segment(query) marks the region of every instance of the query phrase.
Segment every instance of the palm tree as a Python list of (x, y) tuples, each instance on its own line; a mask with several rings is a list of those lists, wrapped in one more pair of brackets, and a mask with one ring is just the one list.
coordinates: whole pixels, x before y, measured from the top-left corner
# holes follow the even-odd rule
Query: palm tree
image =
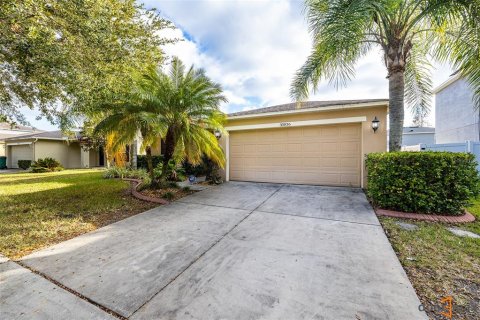
[(94, 134), (104, 134), (115, 137), (111, 144), (111, 149), (114, 151), (122, 148), (136, 139), (138, 134), (140, 133), (142, 140), (141, 148), (145, 150), (149, 174), (153, 182), (154, 174), (151, 148), (153, 143), (157, 141), (163, 129), (158, 123), (158, 116), (142, 104), (141, 105), (134, 95), (111, 104), (102, 108), (108, 115), (98, 122), (94, 130)]
[[(161, 128), (166, 150), (163, 155), (163, 168), (167, 168), (169, 161), (173, 159), (177, 162), (183, 160), (187, 160), (193, 164), (198, 164), (204, 154), (220, 166), (224, 167), (225, 157), (213, 131), (218, 130), (225, 132), (223, 125), (226, 117), (219, 109), (220, 103), (228, 101), (222, 93), (221, 86), (208, 78), (203, 69), (196, 69), (192, 66), (187, 70), (184, 65), (178, 58), (173, 57), (169, 71), (165, 72), (158, 68), (153, 67), (147, 70), (140, 79), (136, 88), (136, 94), (141, 104), (156, 115), (157, 125)], [(161, 179), (164, 179), (167, 172), (163, 170)]]
[(429, 56), (444, 62), (448, 61), (466, 78), (474, 89), (476, 107), (480, 106), (480, 30), (479, 26), (480, 0), (306, 0), (306, 13), (313, 39), (313, 48), (311, 54), (297, 73), (291, 87), (291, 97), (298, 101), (308, 97), (311, 88), (316, 89), (321, 79), (326, 78), (337, 87), (345, 84), (354, 74), (355, 63), (375, 46), (381, 48), (389, 82), (389, 121), (390, 125), (389, 148), (392, 152), (401, 149), (404, 115), (404, 101), (410, 107), (415, 118), (424, 117), (430, 109), (431, 81)]

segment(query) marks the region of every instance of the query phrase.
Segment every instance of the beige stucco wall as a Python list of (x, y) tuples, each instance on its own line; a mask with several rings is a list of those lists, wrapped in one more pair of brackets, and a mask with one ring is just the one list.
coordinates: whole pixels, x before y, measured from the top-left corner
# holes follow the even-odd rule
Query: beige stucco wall
[(99, 152), (98, 150), (93, 149), (89, 151), (89, 166), (92, 167), (96, 167), (100, 165)]
[[(161, 155), (161, 139), (159, 136), (158, 139), (152, 146), (152, 155), (156, 156)], [(137, 154), (140, 155), (145, 155), (145, 150), (142, 149), (142, 140), (140, 136), (138, 136), (137, 139)]]
[(36, 160), (42, 158), (50, 157), (55, 159), (61, 163), (64, 168), (81, 168), (80, 157), (80, 147), (77, 142), (73, 142), (67, 143), (66, 141), (52, 140), (39, 140), (35, 142), (34, 159)]
[[(377, 106), (335, 110), (308, 112), (284, 114), (283, 115), (265, 116), (251, 118), (235, 119), (229, 119), (225, 127), (234, 126), (253, 125), (260, 124), (314, 120), (359, 117), (366, 117), (366, 121), (361, 123), (361, 140), (363, 177), (364, 185), (366, 187), (366, 171), (364, 168), (363, 155), (373, 152), (382, 152), (387, 150), (387, 127), (386, 129), (388, 107), (386, 105), (382, 106)], [(379, 129), (374, 133), (371, 127), (371, 122), (376, 116), (380, 121)], [(224, 150), (226, 150), (226, 137), (223, 136), (220, 142)], [(225, 180), (225, 170), (221, 170), (221, 173)]]
[(4, 156), (6, 155), (5, 144), (4, 142), (0, 142), (0, 156)]

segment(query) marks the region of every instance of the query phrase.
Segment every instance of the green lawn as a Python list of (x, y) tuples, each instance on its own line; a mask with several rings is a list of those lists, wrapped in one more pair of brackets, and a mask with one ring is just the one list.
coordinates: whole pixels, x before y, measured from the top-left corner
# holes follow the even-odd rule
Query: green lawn
[[(402, 229), (394, 223), (400, 219), (381, 217), (381, 222), (398, 256), (430, 317), (437, 319), (445, 319), (439, 315), (440, 310), (434, 311), (435, 306), (439, 308), (441, 298), (445, 296), (453, 296), (454, 301), (453, 314), (453, 319), (480, 319), (480, 239), (464, 238), (452, 234), (446, 228), (452, 226), (447, 224), (405, 221), (420, 227), (415, 231), (407, 231)], [(456, 227), (480, 234), (480, 200), (476, 200), (474, 204), (469, 210), (478, 219), (472, 223), (456, 225)]]
[(38, 173), (0, 174), (0, 252), (6, 256), (16, 259), (37, 249), (57, 243), (149, 209), (156, 205), (140, 201), (130, 196), (128, 189), (128, 183), (120, 180), (103, 179), (101, 170), (88, 169), (90, 170), (68, 170), (52, 173)]

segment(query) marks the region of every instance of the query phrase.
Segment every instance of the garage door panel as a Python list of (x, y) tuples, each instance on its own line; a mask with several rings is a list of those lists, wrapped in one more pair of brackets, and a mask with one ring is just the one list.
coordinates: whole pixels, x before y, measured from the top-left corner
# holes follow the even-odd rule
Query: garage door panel
[(12, 168), (18, 168), (18, 160), (33, 160), (33, 152), (31, 144), (27, 144), (29, 145), (18, 145), (10, 146), (10, 156), (11, 158), (10, 163)]
[(360, 124), (344, 124), (307, 127), (285, 128), (230, 132), (230, 180), (308, 184), (350, 186), (359, 186), (361, 165)]

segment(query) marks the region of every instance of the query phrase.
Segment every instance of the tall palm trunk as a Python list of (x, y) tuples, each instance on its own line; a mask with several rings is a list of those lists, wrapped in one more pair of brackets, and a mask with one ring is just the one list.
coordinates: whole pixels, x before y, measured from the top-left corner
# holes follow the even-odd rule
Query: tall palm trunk
[(390, 126), (389, 143), (389, 151), (397, 151), (401, 150), (403, 129), (404, 119), (404, 70), (398, 70), (390, 73), (389, 78), (389, 122)]
[(162, 169), (161, 180), (163, 181), (165, 180), (168, 169), (168, 164), (169, 162), (173, 157), (174, 152), (175, 148), (175, 142), (174, 129), (173, 127), (169, 127), (165, 138), (165, 151), (163, 157)]
[(153, 163), (152, 158), (152, 153), (151, 146), (146, 146), (145, 150), (146, 154), (147, 166), (150, 177), (152, 182), (154, 181)]

